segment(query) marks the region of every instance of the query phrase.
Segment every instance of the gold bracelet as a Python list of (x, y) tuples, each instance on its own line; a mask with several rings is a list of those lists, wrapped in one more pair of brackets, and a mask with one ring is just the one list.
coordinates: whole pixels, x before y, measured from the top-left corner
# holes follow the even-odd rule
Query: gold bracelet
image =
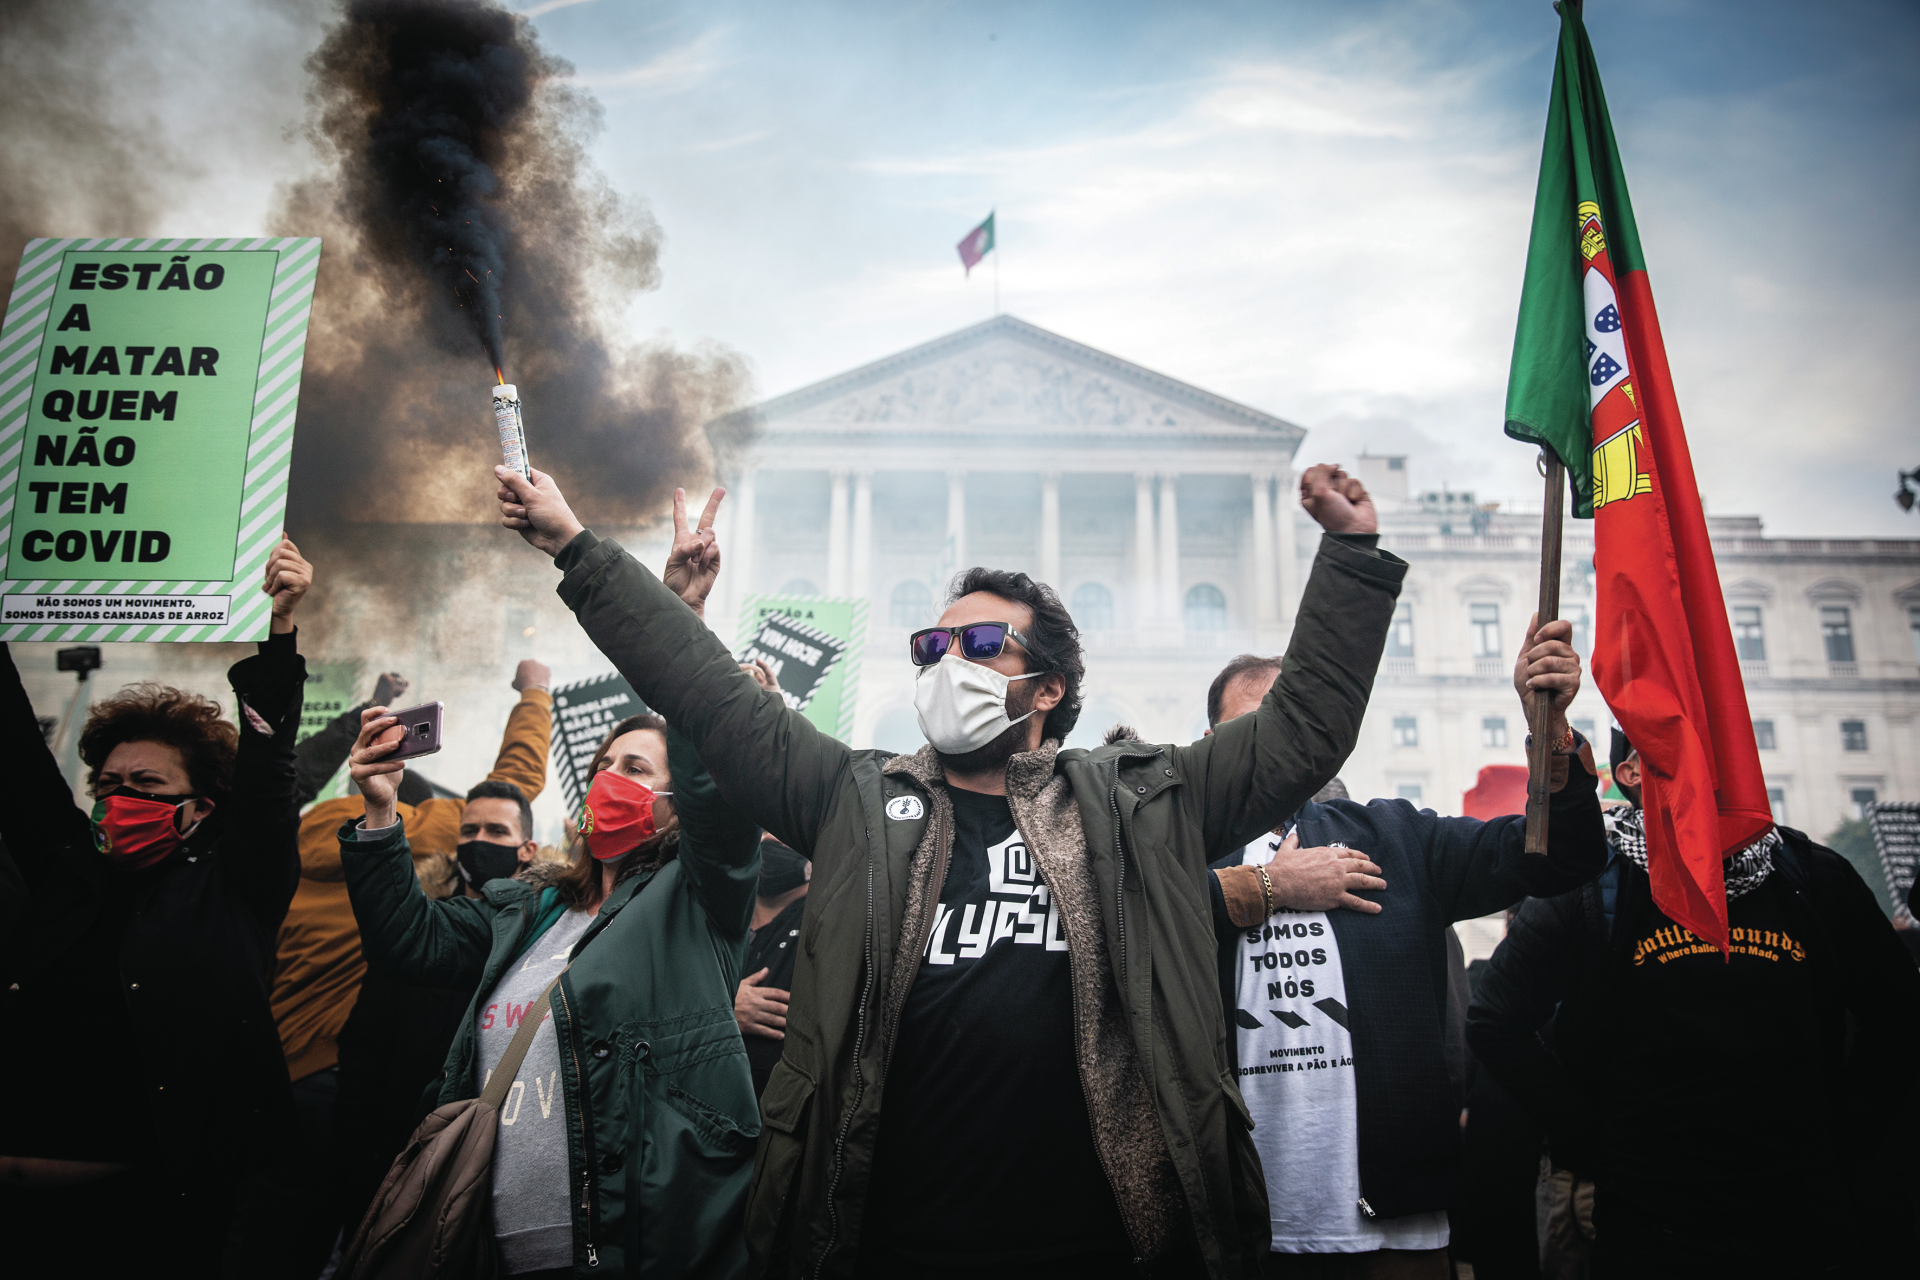
[(1271, 882), (1264, 865), (1257, 867), (1263, 885), (1263, 903), (1266, 917), (1270, 918), (1274, 911)]

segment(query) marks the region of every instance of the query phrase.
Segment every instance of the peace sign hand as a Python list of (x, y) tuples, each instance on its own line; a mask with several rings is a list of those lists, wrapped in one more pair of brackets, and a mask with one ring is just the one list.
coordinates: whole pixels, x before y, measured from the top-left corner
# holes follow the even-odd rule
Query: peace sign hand
[(721, 554), (712, 526), (726, 490), (717, 486), (712, 492), (695, 528), (689, 531), (687, 520), (686, 491), (676, 488), (674, 495), (674, 540), (661, 576), (663, 581), (699, 616), (704, 617), (704, 604), (719, 573)]

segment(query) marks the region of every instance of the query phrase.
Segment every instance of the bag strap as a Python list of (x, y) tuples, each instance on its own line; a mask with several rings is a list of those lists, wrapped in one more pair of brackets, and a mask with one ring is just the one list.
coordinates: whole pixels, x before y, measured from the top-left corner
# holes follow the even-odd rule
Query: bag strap
[(551, 997), (565, 971), (563, 970), (532, 1005), (528, 1006), (513, 1037), (480, 1096), (481, 1102), (497, 1111), (501, 1107), (530, 1047), (535, 1032), (549, 1012)]

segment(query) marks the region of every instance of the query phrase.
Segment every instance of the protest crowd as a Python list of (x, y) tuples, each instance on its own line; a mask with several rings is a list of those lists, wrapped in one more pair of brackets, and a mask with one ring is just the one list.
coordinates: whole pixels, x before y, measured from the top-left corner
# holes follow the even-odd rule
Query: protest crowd
[[(0, 678), (0, 726), (19, 788), (0, 821), (9, 899), (0, 1192), (11, 1275), (950, 1277), (1888, 1275), (1877, 1259), (1914, 1257), (1916, 1178), (1880, 1120), (1912, 1115), (1920, 1042), (1920, 972), (1848, 862), (1784, 826), (1725, 858), (1730, 948), (1706, 945), (1654, 905), (1634, 744), (1588, 742), (1566, 718), (1584, 675), (1566, 621), (1531, 626), (1513, 661), (1515, 695), (1547, 709), (1546, 851), (1527, 852), (1524, 817), (1440, 817), (1405, 800), (1351, 801), (1336, 776), (1354, 747), (1407, 565), (1379, 546), (1372, 501), (1357, 478), (1321, 465), (1301, 477), (1301, 505), (1325, 530), (1286, 654), (1233, 658), (1207, 692), (1207, 734), (1187, 745), (1151, 745), (1118, 724), (1096, 750), (1062, 748), (1081, 710), (1084, 663), (1074, 619), (1046, 583), (983, 566), (956, 574), (939, 624), (911, 636), (922, 750), (854, 751), (788, 707), (766, 669), (737, 661), (703, 619), (721, 564), (713, 499), (690, 525), (682, 494), (663, 574), (579, 524), (551, 476), (497, 472), (502, 523), (553, 559), (561, 600), (650, 710), (615, 723), (595, 751), (570, 848), (543, 851), (532, 832), (553, 732), (549, 670), (523, 660), (494, 769), (458, 793), (397, 758), (402, 672), (296, 746), (304, 667), (294, 618), (315, 571), (288, 540), (266, 566), (271, 635), (229, 672), (235, 709), (161, 684), (134, 685), (94, 706), (79, 740), (94, 808), (74, 806), (9, 655)], [(1452, 923), (1506, 911), (1508, 937), (1470, 990)], [(1601, 805), (1600, 752), (1626, 803)], [(344, 762), (352, 794), (314, 801)]]

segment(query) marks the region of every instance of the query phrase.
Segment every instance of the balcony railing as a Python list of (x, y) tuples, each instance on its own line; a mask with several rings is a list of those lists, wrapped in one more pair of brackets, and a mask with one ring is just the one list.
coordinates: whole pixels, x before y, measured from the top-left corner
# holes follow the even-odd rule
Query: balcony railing
[(1498, 677), (1506, 673), (1508, 667), (1505, 659), (1498, 656), (1475, 656), (1473, 674), (1478, 677)]
[(1764, 659), (1755, 659), (1753, 660), (1741, 660), (1740, 665), (1742, 676), (1747, 679), (1764, 678), (1768, 677), (1768, 662)]
[(1859, 670), (1857, 662), (1828, 662), (1829, 678), (1850, 680), (1859, 678)]
[(1410, 657), (1387, 657), (1382, 660), (1379, 669), (1380, 675), (1388, 677), (1406, 677), (1414, 674), (1414, 660)]

